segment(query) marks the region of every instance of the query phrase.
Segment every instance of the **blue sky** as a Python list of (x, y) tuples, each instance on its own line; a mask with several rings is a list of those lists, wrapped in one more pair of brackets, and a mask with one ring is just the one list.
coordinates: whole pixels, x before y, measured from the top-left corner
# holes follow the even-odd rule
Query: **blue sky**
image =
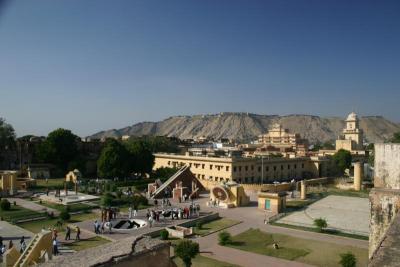
[(104, 129), (124, 127), (141, 121), (158, 120), (174, 115), (206, 114), (227, 111), (253, 112), (263, 114), (310, 114), (324, 116), (344, 116), (353, 109), (362, 115), (381, 115), (400, 123), (399, 101), (400, 97), (400, 1), (259, 1), (215, 0), (188, 1), (116, 0), (112, 1), (92, 0), (17, 0), (5, 2), (0, 11), (0, 115), (13, 125), (19, 135), (32, 134), (44, 135), (58, 127), (69, 128), (79, 135), (84, 136)]

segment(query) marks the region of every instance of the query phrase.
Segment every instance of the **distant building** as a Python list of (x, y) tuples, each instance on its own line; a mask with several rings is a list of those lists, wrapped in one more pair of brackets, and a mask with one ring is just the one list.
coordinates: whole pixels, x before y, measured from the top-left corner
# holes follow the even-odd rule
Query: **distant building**
[(300, 134), (296, 133), (290, 133), (288, 129), (284, 129), (280, 124), (273, 124), (266, 134), (260, 135), (258, 138), (258, 143), (266, 146), (283, 147), (290, 147), (294, 149), (296, 149), (299, 144), (304, 144), (305, 140), (301, 138)]
[[(326, 176), (327, 172), (327, 160), (323, 158), (313, 157), (298, 157), (290, 158), (280, 157), (272, 158), (223, 156), (195, 155), (188, 152), (184, 155), (161, 153), (154, 154), (155, 158), (155, 163), (153, 168), (157, 169), (161, 167), (170, 167), (178, 168), (182, 166), (189, 166), (191, 171), (200, 181), (227, 182), (231, 181), (239, 183), (271, 183), (277, 181), (289, 181), (293, 179), (299, 179), (321, 177)], [(203, 182), (204, 186), (207, 187), (207, 182)]]
[(356, 113), (352, 112), (348, 116), (346, 120), (346, 126), (343, 130), (343, 133), (336, 142), (336, 150), (343, 149), (350, 151), (364, 150), (363, 141), (363, 130), (359, 128), (359, 121), (358, 117)]

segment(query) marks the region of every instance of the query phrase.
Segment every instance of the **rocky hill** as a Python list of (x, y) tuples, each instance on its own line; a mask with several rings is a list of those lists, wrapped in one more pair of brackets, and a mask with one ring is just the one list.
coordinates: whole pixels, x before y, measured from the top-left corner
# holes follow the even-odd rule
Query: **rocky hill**
[[(336, 139), (344, 127), (345, 123), (343, 118), (335, 117), (321, 117), (309, 115), (290, 115), (286, 116), (270, 115), (262, 115), (246, 113), (219, 113), (221, 114), (186, 116), (174, 116), (158, 122), (142, 122), (117, 130), (115, 129), (99, 132), (91, 136), (92, 138), (113, 137), (120, 137), (124, 135), (138, 136), (145, 135), (157, 135), (172, 136), (184, 139), (196, 138), (203, 136), (217, 139), (222, 138), (227, 138), (240, 141), (247, 141), (255, 139), (259, 135), (266, 132), (272, 123), (279, 123), (292, 132), (300, 133), (302, 137), (308, 138), (311, 142), (332, 140)], [(369, 116), (360, 118), (360, 127), (364, 130), (366, 142), (382, 142), (391, 137), (393, 133), (400, 131), (400, 124), (394, 123), (380, 116)]]

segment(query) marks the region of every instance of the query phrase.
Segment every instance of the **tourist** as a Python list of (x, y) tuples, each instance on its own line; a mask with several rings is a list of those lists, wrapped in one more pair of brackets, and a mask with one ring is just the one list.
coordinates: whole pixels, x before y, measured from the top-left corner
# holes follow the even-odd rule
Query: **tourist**
[(101, 224), (101, 234), (104, 234), (105, 230), (105, 224), (104, 220)]
[(13, 247), (13, 243), (11, 239), (9, 242), (9, 244), (8, 248), (11, 249)]
[(1, 247), (1, 255), (5, 255), (4, 254), (6, 251), (6, 247), (7, 246), (3, 245)]
[(70, 240), (71, 238), (70, 239), (71, 230), (69, 226), (68, 227), (67, 225), (66, 230), (65, 240)]
[(94, 230), (95, 234), (98, 234), (98, 224), (97, 220), (95, 220), (94, 225)]
[(21, 254), (25, 251), (26, 247), (25, 239), (24, 236), (22, 236), (20, 242), (20, 252)]
[(57, 240), (58, 239), (54, 238), (52, 243), (53, 247), (53, 255), (57, 256), (58, 254), (58, 247)]
[(135, 206), (133, 212), (133, 217), (136, 217), (137, 215), (137, 209)]
[(128, 211), (129, 213), (129, 219), (132, 219), (132, 207), (129, 207)]
[(79, 227), (76, 227), (76, 236), (75, 240), (78, 240), (79, 242), (80, 238), (80, 234), (81, 232)]
[(2, 248), (3, 244), (3, 238), (4, 237), (0, 236), (0, 245)]
[(153, 219), (154, 221), (153, 217), (150, 216), (148, 219), (149, 223), (149, 227), (152, 228), (153, 224)]
[(111, 221), (108, 222), (109, 234), (113, 233), (112, 232), (112, 225)]
[(157, 207), (158, 205), (158, 200), (156, 198), (154, 201), (154, 206)]

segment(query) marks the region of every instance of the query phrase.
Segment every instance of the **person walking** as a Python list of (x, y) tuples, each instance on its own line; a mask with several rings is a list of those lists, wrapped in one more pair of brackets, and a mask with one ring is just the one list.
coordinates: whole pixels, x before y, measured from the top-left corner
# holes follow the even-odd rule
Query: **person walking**
[(101, 224), (101, 234), (104, 234), (105, 228), (105, 224), (104, 220)]
[(13, 243), (11, 239), (9, 242), (8, 250), (9, 248), (10, 250), (13, 246)]
[(98, 234), (98, 224), (97, 220), (95, 220), (94, 225), (94, 230), (95, 234)]
[(71, 232), (71, 228), (68, 226), (67, 225), (66, 230), (65, 240), (70, 240), (71, 239), (70, 236)]
[(21, 254), (25, 251), (26, 247), (25, 238), (26, 237), (22, 236), (20, 242), (20, 252)]
[(111, 221), (108, 222), (109, 234), (113, 233), (112, 232), (112, 225)]
[(80, 234), (81, 232), (79, 227), (76, 227), (76, 236), (75, 240), (81, 241), (80, 240)]
[(129, 207), (128, 211), (129, 213), (129, 219), (132, 219), (132, 207)]
[(57, 244), (58, 246), (57, 241), (57, 240), (58, 239), (54, 238), (52, 243), (53, 247), (53, 255), (57, 256), (58, 254), (58, 248)]

